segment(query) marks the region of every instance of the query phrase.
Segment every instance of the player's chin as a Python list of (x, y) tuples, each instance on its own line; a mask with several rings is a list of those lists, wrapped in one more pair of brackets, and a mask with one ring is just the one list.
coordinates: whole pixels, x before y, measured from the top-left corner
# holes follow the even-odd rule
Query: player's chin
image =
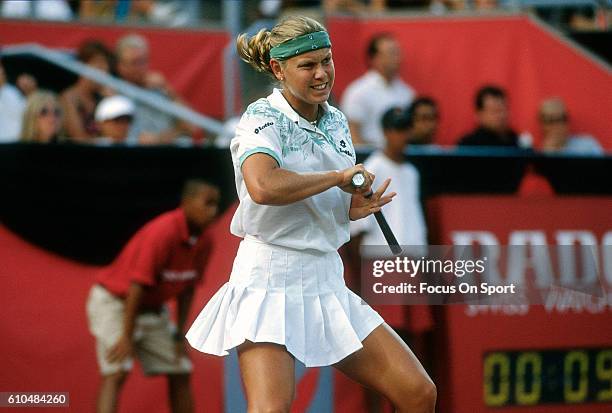
[(318, 90), (311, 89), (309, 95), (309, 100), (313, 103), (317, 103), (317, 104), (326, 102), (329, 98), (331, 90), (320, 91), (316, 91)]

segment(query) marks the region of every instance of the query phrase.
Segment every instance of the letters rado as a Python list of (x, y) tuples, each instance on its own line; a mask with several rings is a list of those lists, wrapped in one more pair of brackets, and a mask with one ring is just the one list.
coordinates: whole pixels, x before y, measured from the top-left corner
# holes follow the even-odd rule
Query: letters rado
[[(495, 234), (488, 231), (452, 231), (451, 236), (454, 246), (478, 246), (480, 252), (488, 257), (487, 277), (498, 282), (503, 281), (521, 283), (532, 282), (541, 287), (555, 285), (562, 288), (553, 288), (543, 303), (547, 312), (578, 312), (599, 313), (612, 310), (612, 231), (604, 232), (600, 240), (591, 230), (559, 230), (548, 234), (542, 230), (518, 230), (509, 232), (507, 247), (503, 247)], [(480, 312), (473, 308), (469, 315), (474, 316)], [(596, 294), (590, 293), (596, 289)]]

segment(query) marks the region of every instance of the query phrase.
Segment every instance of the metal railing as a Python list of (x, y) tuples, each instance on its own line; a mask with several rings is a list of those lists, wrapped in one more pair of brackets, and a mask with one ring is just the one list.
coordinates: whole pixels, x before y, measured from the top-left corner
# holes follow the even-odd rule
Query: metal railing
[(3, 46), (1, 54), (5, 56), (30, 55), (39, 58), (110, 88), (140, 104), (146, 105), (176, 118), (186, 121), (211, 133), (218, 135), (223, 132), (223, 124), (218, 121), (197, 112), (183, 105), (172, 101), (156, 92), (144, 89), (122, 80), (78, 61), (68, 54), (47, 48), (37, 44), (25, 44), (19, 45)]

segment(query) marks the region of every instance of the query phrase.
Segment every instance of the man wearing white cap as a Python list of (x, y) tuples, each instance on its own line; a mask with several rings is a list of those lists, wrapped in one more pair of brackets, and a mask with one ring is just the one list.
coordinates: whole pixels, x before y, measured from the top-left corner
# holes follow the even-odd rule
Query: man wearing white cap
[(101, 132), (101, 137), (96, 140), (96, 144), (119, 144), (124, 143), (127, 138), (134, 115), (135, 108), (133, 102), (129, 99), (123, 96), (117, 95), (107, 97), (100, 101), (95, 111), (95, 118)]

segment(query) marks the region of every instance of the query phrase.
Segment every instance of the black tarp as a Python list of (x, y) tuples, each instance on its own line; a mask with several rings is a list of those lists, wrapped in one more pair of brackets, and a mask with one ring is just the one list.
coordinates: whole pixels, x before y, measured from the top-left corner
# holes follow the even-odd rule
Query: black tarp
[[(234, 177), (230, 154), (228, 149), (163, 147), (101, 147), (74, 145), (0, 144), (0, 219), (3, 224), (27, 240), (46, 249), (81, 262), (100, 264), (109, 262), (137, 229), (156, 215), (177, 206), (182, 185), (187, 178), (203, 177), (221, 188), (223, 210), (236, 200)], [(421, 194), (425, 197), (441, 194), (498, 193), (511, 194), (517, 190), (528, 164), (546, 176), (559, 194), (612, 194), (612, 158), (542, 156), (523, 151), (470, 149), (448, 150), (410, 147), (406, 156), (421, 172)], [(360, 152), (359, 159), (364, 159), (369, 152)]]
[(109, 262), (134, 232), (151, 218), (178, 205), (183, 182), (189, 178), (200, 177), (208, 180), (222, 188), (222, 208), (227, 207), (236, 197), (229, 151), (223, 150), (167, 147), (127, 148), (112, 147), (106, 148), (75, 145), (14, 145), (0, 145), (0, 178), (2, 193), (0, 205), (0, 218), (6, 226), (26, 239), (42, 247), (78, 261), (99, 264)]

